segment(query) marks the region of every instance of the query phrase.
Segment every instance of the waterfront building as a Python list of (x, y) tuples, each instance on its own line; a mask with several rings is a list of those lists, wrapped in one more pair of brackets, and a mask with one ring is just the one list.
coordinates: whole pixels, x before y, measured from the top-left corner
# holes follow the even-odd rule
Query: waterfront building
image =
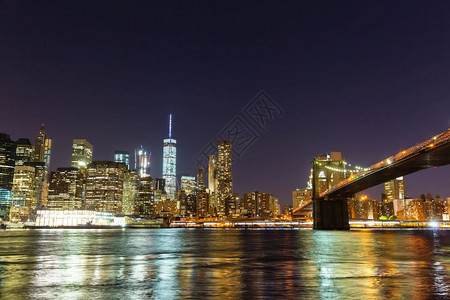
[(22, 221), (20, 222), (28, 221), (31, 216), (31, 211), (32, 203), (35, 202), (35, 168), (31, 166), (16, 166), (14, 172), (14, 176), (12, 192), (12, 200), (10, 210), (10, 220), (16, 222)]
[(54, 172), (50, 172), (50, 179), (48, 196), (47, 209), (52, 210), (78, 210), (83, 208), (83, 197), (85, 186), (84, 172), (74, 167), (68, 168), (59, 168)]
[(122, 210), (122, 214), (129, 215), (133, 214), (134, 210), (135, 202), (138, 194), (139, 184), (139, 174), (134, 170), (131, 171), (127, 170), (124, 173), (123, 193)]
[(176, 154), (177, 141), (172, 136), (172, 113), (169, 116), (169, 128), (168, 137), (163, 140), (163, 153), (162, 172), (162, 176), (165, 180), (165, 189), (169, 200), (175, 200), (176, 184), (176, 162), (177, 152)]
[(230, 215), (236, 212), (236, 207), (235, 198), (233, 195), (232, 166), (232, 146), (231, 141), (220, 140), (218, 147), (217, 172), (217, 206), (216, 208), (218, 216), (221, 217), (225, 215)]
[(0, 218), (5, 219), (9, 218), (9, 209), (11, 205), (12, 194), (14, 178), (15, 169), (16, 151), (16, 144), (11, 140), (9, 135), (0, 132)]
[(195, 193), (196, 189), (196, 180), (195, 176), (181, 176), (181, 190), (185, 191), (187, 195), (189, 195)]
[(151, 153), (150, 153), (141, 145), (140, 147), (135, 150), (135, 168), (141, 178), (150, 176), (150, 161)]
[(16, 159), (15, 164), (18, 165), (22, 165), (27, 162), (32, 162), (34, 159), (34, 147), (31, 143), (29, 139), (24, 138), (20, 138), (16, 143)]
[(130, 168), (130, 153), (127, 151), (120, 151), (116, 150), (114, 154), (114, 161), (118, 163), (123, 163), (127, 166), (127, 170), (131, 169)]
[(296, 189), (296, 190), (292, 192), (292, 199), (293, 207), (294, 209), (299, 207), (308, 202), (312, 200), (312, 189)]
[(278, 199), (269, 193), (263, 192), (253, 191), (255, 192), (245, 193), (241, 201), (241, 205), (240, 209), (241, 215), (248, 217), (273, 217), (279, 215), (279, 206)]
[(148, 176), (146, 177), (140, 177), (139, 180), (138, 191), (134, 206), (134, 215), (138, 216), (142, 218), (150, 218), (155, 216), (155, 209), (153, 184), (153, 178)]
[(88, 165), (86, 184), (85, 209), (94, 209), (95, 211), (108, 212), (116, 214), (122, 213), (123, 187), (124, 174), (127, 166), (125, 164), (108, 161), (95, 161)]
[(48, 181), (48, 176), (50, 168), (50, 163), (52, 144), (52, 140), (48, 138), (47, 137), (46, 132), (44, 126), (44, 124), (41, 124), (41, 127), (36, 139), (35, 143), (34, 154), (34, 162), (44, 162), (45, 164), (45, 180)]
[(98, 212), (90, 210), (38, 210), (36, 220), (36, 226), (60, 227), (71, 226), (84, 226), (89, 225), (106, 226), (117, 225), (115, 222), (114, 214), (107, 212)]

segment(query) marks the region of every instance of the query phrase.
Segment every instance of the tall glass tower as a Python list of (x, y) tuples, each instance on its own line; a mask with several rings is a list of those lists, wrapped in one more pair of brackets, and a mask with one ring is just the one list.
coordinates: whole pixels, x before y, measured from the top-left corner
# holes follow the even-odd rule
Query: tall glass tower
[(167, 194), (168, 199), (172, 200), (175, 199), (176, 183), (176, 140), (172, 138), (172, 114), (169, 114), (169, 128), (168, 137), (163, 140), (163, 153), (162, 176), (165, 180), (165, 187)]
[(150, 176), (150, 161), (151, 153), (149, 153), (144, 149), (142, 145), (140, 147), (135, 150), (135, 168), (141, 178), (148, 177)]

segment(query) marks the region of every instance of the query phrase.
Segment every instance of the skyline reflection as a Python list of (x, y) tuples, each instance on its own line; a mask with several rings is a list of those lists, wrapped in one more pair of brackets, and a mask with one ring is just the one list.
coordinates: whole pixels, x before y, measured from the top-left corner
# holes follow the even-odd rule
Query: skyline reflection
[(306, 297), (314, 299), (327, 298), (356, 298), (362, 295), (369, 299), (402, 298), (415, 299), (449, 297), (450, 231), (360, 231), (354, 232), (295, 230), (210, 230), (160, 229), (155, 230), (28, 230), (6, 231), (0, 238), (0, 296), (10, 298), (48, 299), (61, 298), (79, 299), (84, 298), (98, 299), (109, 298), (146, 299), (207, 298), (257, 298), (278, 297), (293, 298)]

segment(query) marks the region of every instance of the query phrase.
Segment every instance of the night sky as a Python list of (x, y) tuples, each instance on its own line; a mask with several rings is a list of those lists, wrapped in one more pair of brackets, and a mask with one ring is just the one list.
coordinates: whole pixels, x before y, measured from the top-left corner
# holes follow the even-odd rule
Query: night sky
[[(341, 151), (349, 163), (368, 166), (450, 127), (450, 1), (344, 1), (340, 4), (335, 1), (162, 1), (153, 3), (147, 1), (0, 1), (0, 131), (11, 134), (13, 139), (24, 137), (34, 141), (42, 122), (53, 141), (52, 169), (70, 165), (72, 138), (85, 138), (94, 145), (94, 160), (112, 160), (114, 150), (132, 151), (141, 144), (152, 152), (152, 177), (161, 177), (162, 139), (167, 136), (168, 114), (174, 114), (173, 136), (178, 140), (178, 175), (195, 174), (197, 168), (192, 158), (237, 116), (241, 116), (247, 104), (263, 89), (285, 112), (268, 123), (265, 132), (257, 132), (258, 138), (233, 164), (234, 190), (240, 194), (254, 190), (265, 191), (278, 196), (282, 204), (291, 203), (291, 191), (305, 186), (314, 155), (331, 151)], [(406, 177), (407, 195), (413, 197), (429, 192), (450, 198), (450, 166), (423, 171)], [(368, 190), (369, 196), (379, 199), (382, 188)]]

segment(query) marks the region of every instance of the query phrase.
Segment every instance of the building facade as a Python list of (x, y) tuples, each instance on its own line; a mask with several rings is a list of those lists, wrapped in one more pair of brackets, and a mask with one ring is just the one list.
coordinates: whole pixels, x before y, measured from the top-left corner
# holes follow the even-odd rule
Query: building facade
[(0, 218), (5, 219), (9, 219), (9, 211), (11, 204), (12, 198), (12, 194), (14, 179), (15, 168), (16, 154), (16, 144), (11, 140), (9, 135), (0, 132)]
[(93, 146), (85, 139), (74, 139), (73, 141), (72, 148), (72, 152), (71, 167), (76, 168), (87, 168), (88, 165), (92, 162), (93, 152)]
[(124, 175), (126, 168), (125, 164), (108, 161), (95, 161), (88, 165), (86, 183), (85, 209), (91, 209), (102, 212), (110, 212), (116, 214), (122, 214), (123, 186)]
[(231, 141), (220, 140), (218, 147), (217, 172), (217, 208), (216, 206), (217, 215), (220, 216), (230, 215), (234, 213), (233, 210), (233, 206), (236, 207), (235, 200), (233, 193), (232, 166), (232, 146)]
[(151, 153), (150, 153), (141, 145), (140, 147), (135, 150), (135, 168), (139, 175), (142, 178), (150, 176), (150, 161)]
[(169, 116), (169, 130), (168, 137), (163, 140), (163, 153), (162, 172), (162, 176), (165, 180), (165, 189), (169, 200), (175, 200), (176, 184), (176, 173), (177, 141), (172, 136), (172, 113)]
[(114, 161), (118, 163), (123, 163), (127, 166), (127, 170), (131, 169), (130, 168), (130, 153), (127, 151), (120, 151), (116, 150), (114, 154)]

